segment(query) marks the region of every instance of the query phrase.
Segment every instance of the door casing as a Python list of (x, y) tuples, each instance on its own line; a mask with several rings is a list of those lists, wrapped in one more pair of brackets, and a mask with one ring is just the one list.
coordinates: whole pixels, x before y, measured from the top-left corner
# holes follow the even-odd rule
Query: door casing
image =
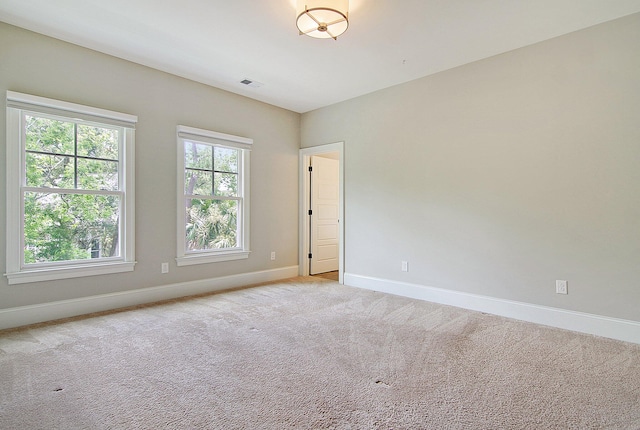
[(309, 249), (309, 238), (310, 224), (308, 215), (310, 191), (309, 186), (309, 175), (308, 168), (311, 156), (335, 152), (339, 153), (339, 253), (338, 257), (339, 263), (339, 283), (343, 285), (344, 279), (344, 141), (334, 143), (300, 149), (299, 158), (299, 273), (302, 276), (309, 276), (309, 261), (308, 257)]

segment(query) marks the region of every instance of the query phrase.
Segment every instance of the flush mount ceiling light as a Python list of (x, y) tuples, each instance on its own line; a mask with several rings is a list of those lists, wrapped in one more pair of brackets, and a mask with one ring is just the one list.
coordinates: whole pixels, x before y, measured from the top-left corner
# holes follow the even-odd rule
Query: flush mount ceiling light
[(316, 38), (331, 38), (335, 39), (347, 30), (348, 26), (348, 0), (297, 0), (297, 19), (296, 23), (300, 33)]

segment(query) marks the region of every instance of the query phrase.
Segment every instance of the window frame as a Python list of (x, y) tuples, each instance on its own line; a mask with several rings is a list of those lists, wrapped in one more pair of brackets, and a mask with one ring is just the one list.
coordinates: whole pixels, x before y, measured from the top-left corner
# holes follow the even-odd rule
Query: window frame
[[(177, 266), (184, 266), (245, 259), (249, 258), (250, 250), (250, 155), (253, 143), (253, 139), (186, 126), (178, 125), (176, 130), (177, 140), (177, 255), (176, 260)], [(238, 214), (239, 246), (234, 248), (188, 251), (186, 245), (186, 216), (185, 211), (187, 198), (192, 198), (185, 193), (185, 142), (191, 142), (216, 147), (232, 148), (239, 150), (238, 165), (238, 198), (239, 203)], [(215, 200), (229, 199), (221, 196), (220, 198), (211, 198)]]
[[(135, 262), (134, 251), (135, 183), (135, 126), (138, 116), (11, 91), (7, 91), (6, 99), (7, 133), (6, 178), (7, 182), (6, 235), (6, 275), (9, 285), (134, 271)], [(84, 125), (94, 125), (119, 129), (119, 156), (118, 163), (119, 187), (117, 192), (121, 197), (119, 236), (121, 243), (120, 256), (93, 259), (24, 264), (24, 193), (40, 187), (26, 187), (26, 137), (24, 133), (24, 119), (26, 114), (44, 118), (53, 118)], [(76, 194), (103, 195), (100, 190), (74, 190)], [(50, 188), (55, 193), (61, 193), (66, 189)]]

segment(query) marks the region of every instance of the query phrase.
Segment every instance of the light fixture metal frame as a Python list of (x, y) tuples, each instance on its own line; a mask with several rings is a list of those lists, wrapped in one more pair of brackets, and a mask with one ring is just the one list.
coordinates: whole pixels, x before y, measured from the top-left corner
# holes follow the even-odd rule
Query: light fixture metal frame
[[(314, 31), (326, 32), (329, 36), (335, 40), (347, 30), (349, 25), (348, 10), (344, 13), (340, 10), (328, 7), (314, 7), (310, 8), (305, 4), (304, 10), (299, 13), (296, 19), (296, 25), (298, 28), (300, 35), (305, 35), (316, 38), (316, 37), (309, 34)], [(317, 11), (319, 10), (330, 11), (343, 17), (329, 23), (319, 22), (311, 12)], [(305, 15), (312, 19), (318, 26), (317, 28), (313, 28), (306, 31), (301, 30), (298, 24), (301, 16)], [(344, 21), (347, 26), (340, 34), (334, 36), (329, 30), (330, 26), (337, 24)]]

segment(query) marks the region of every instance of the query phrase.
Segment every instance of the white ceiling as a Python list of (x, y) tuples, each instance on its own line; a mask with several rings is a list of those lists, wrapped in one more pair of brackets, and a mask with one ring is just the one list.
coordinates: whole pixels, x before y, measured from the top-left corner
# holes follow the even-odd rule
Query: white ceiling
[[(154, 68), (301, 113), (548, 39), (640, 11), (640, 0), (350, 0), (350, 28), (337, 40), (321, 40), (299, 35), (295, 25), (295, 0), (0, 0), (0, 20), (15, 25)], [(259, 88), (248, 87), (239, 83), (245, 77), (265, 84)]]

